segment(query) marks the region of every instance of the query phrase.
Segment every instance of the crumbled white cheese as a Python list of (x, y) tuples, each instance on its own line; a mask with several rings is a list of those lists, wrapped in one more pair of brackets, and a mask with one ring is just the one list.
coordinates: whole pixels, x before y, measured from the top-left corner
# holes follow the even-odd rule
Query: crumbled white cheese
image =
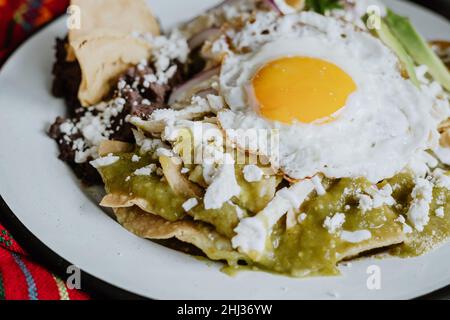
[(324, 219), (323, 227), (327, 229), (330, 234), (334, 234), (340, 230), (345, 222), (346, 218), (345, 214), (341, 213), (337, 213), (332, 217), (327, 216), (325, 220)]
[(430, 204), (433, 198), (433, 185), (429, 180), (421, 178), (415, 178), (415, 186), (412, 192), (412, 197), (413, 199), (407, 214), (408, 220), (414, 227), (417, 230), (421, 232), (428, 223), (430, 218), (429, 217)]
[[(155, 82), (159, 84), (167, 84), (169, 80), (173, 77), (177, 70), (177, 64), (171, 64), (171, 61), (177, 60), (182, 63), (185, 63), (190, 51), (186, 38), (176, 29), (168, 36), (155, 36), (148, 34), (142, 34), (136, 33), (134, 36), (148, 42), (152, 45), (152, 55), (151, 59), (155, 68), (155, 77), (145, 79), (145, 81), (150, 83)], [(142, 61), (138, 67), (142, 69), (147, 65), (146, 61)]]
[(112, 154), (108, 155), (109, 156), (99, 158), (90, 162), (90, 163), (94, 168), (99, 169), (99, 168), (108, 166), (113, 164), (119, 160), (120, 160), (120, 157), (118, 156), (113, 156)]
[(444, 171), (441, 169), (435, 169), (432, 174), (432, 180), (436, 187), (443, 188), (450, 190), (450, 176), (446, 175), (445, 171)]
[(190, 169), (185, 167), (184, 166), (181, 170), (181, 174), (186, 174), (190, 172)]
[(65, 121), (67, 122), (62, 123), (59, 128), (61, 132), (65, 134), (66, 135), (73, 135), (75, 132), (76, 134), (76, 129), (75, 125), (71, 122), (69, 121)]
[(139, 162), (141, 158), (141, 157), (137, 155), (133, 155), (131, 159), (133, 163), (134, 162)]
[(148, 138), (140, 131), (133, 129), (133, 132), (136, 143), (136, 145), (140, 147), (140, 153), (142, 154), (155, 152), (160, 148), (170, 148), (164, 144), (160, 139)]
[(320, 177), (316, 175), (312, 179), (312, 181), (314, 185), (316, 193), (320, 196), (326, 194), (326, 191), (322, 184), (321, 177)]
[(243, 219), (246, 216), (246, 212), (239, 206), (235, 204), (231, 201), (228, 201), (227, 203), (235, 208), (235, 212), (239, 220)]
[(443, 218), (445, 214), (444, 207), (440, 207), (435, 210), (435, 215), (440, 218)]
[(205, 98), (194, 96), (191, 101), (191, 104), (179, 110), (171, 109), (157, 109), (151, 114), (148, 120), (144, 120), (136, 116), (130, 117), (129, 122), (137, 127), (144, 128), (151, 132), (159, 132), (164, 131), (162, 137), (164, 140), (171, 141), (170, 135), (168, 134), (176, 124), (185, 120), (193, 120), (213, 111), (209, 103)]
[(438, 163), (437, 159), (432, 156), (432, 155), (425, 151), (420, 151), (414, 155), (410, 161), (409, 166), (409, 167), (416, 177), (424, 177), (429, 173), (430, 169), (435, 167), (439, 164)]
[(413, 229), (407, 223), (403, 215), (399, 215), (399, 217), (395, 220), (401, 223), (403, 227), (403, 231), (405, 234), (409, 234), (413, 232)]
[(296, 214), (295, 210), (291, 209), (287, 211), (286, 218), (286, 229), (289, 229), (293, 227), (297, 224)]
[(346, 231), (342, 231), (340, 235), (341, 239), (347, 242), (354, 243), (359, 243), (363, 241), (369, 240), (372, 236), (371, 232), (368, 230), (360, 230), (352, 232)]
[(257, 182), (262, 180), (264, 173), (258, 166), (254, 165), (246, 165), (243, 169), (244, 177), (247, 182)]
[(259, 213), (255, 216), (243, 219), (235, 229), (236, 235), (232, 240), (232, 244), (234, 248), (239, 248), (241, 251), (251, 255), (256, 259), (263, 253), (267, 239), (270, 234), (273, 227), (282, 216), (292, 209), (298, 209), (309, 195), (314, 189), (313, 183), (309, 180), (304, 180), (289, 187), (278, 191), (275, 196), (267, 206)]
[(225, 104), (223, 97), (216, 95), (208, 94), (207, 97), (206, 97), (210, 106), (212, 111), (217, 112), (224, 108)]
[(302, 223), (307, 217), (306, 213), (302, 213), (298, 216), (297, 221), (298, 219), (298, 223)]
[(139, 176), (150, 176), (154, 171), (155, 173), (156, 168), (156, 164), (151, 164), (149, 165), (144, 167), (136, 170), (134, 171), (134, 175)]
[(90, 158), (96, 159), (98, 156), (98, 148), (101, 143), (102, 142), (109, 139), (110, 135), (114, 133), (111, 127), (111, 120), (119, 115), (123, 110), (124, 105), (115, 99), (110, 101), (107, 103), (103, 102), (95, 106), (89, 107), (87, 112), (82, 116), (76, 124), (74, 124), (69, 120), (60, 125), (60, 129), (66, 138), (75, 134), (80, 134), (82, 138), (78, 138), (73, 145), (73, 149), (75, 152), (75, 163), (85, 163)]
[(392, 196), (393, 189), (390, 184), (386, 184), (382, 189), (378, 189), (376, 186), (372, 186), (364, 191), (367, 194), (361, 194), (357, 195), (359, 202), (359, 207), (363, 212), (363, 213), (374, 209), (382, 207), (383, 205), (387, 205), (391, 206), (395, 204), (395, 200)]
[(230, 154), (224, 154), (224, 161), (219, 167), (214, 174), (212, 178), (212, 183), (208, 187), (205, 194), (204, 199), (204, 203), (205, 209), (221, 209), (222, 205), (233, 197), (239, 195), (241, 189), (236, 179), (235, 172), (234, 160)]
[(197, 198), (191, 198), (182, 204), (183, 209), (187, 212), (189, 211), (198, 205), (198, 201)]

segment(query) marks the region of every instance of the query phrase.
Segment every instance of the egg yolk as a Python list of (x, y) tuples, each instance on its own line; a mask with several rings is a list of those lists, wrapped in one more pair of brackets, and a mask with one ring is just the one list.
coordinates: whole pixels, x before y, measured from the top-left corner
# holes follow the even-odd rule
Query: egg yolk
[(320, 59), (305, 57), (286, 57), (268, 63), (257, 72), (252, 81), (253, 91), (259, 106), (259, 111), (265, 118), (289, 124), (296, 120), (303, 123), (310, 123), (323, 118), (330, 118), (336, 112), (345, 106), (347, 99), (357, 88), (355, 83), (351, 77), (336, 65)]

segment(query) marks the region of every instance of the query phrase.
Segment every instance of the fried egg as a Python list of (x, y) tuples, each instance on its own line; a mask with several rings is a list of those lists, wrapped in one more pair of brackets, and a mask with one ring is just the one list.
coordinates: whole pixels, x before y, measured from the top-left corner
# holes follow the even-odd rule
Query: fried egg
[[(368, 33), (336, 19), (308, 12), (299, 14), (276, 17), (269, 14), (259, 16), (233, 36), (233, 51), (229, 52), (222, 65), (220, 79), (220, 90), (230, 109), (218, 113), (218, 120), (229, 139), (242, 149), (266, 156), (286, 175), (294, 179), (303, 179), (322, 173), (331, 178), (354, 177), (365, 177), (374, 183), (394, 175), (404, 169), (417, 153), (430, 148), (437, 143), (437, 124), (448, 115), (448, 107), (438, 110), (434, 98), (417, 88), (407, 79), (403, 78), (397, 57), (380, 41)], [(249, 146), (243, 138), (242, 130), (276, 130), (278, 143), (276, 155), (258, 142), (257, 146)]]

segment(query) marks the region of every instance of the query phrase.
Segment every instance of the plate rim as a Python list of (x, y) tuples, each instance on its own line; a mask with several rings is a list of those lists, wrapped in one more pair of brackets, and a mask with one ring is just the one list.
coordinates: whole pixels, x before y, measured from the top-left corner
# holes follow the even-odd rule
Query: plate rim
[[(68, 266), (73, 264), (51, 249), (34, 235), (32, 231), (28, 229), (10, 208), (1, 193), (0, 195), (0, 221), (27, 252), (32, 258), (36, 262), (40, 264), (63, 279), (68, 277), (66, 271)], [(88, 290), (81, 290), (96, 299), (141, 300), (159, 300), (156, 298), (151, 298), (142, 296), (100, 279), (81, 269), (83, 288)], [(51, 21), (38, 28), (35, 32), (11, 52), (0, 68), (0, 73), (15, 57), (22, 48), (31, 40), (36, 36), (61, 20), (65, 13), (62, 13)], [(450, 283), (442, 287), (420, 296), (412, 298), (412, 300), (417, 300), (438, 299), (450, 296)], [(441, 18), (449, 22), (447, 18), (439, 13), (414, 2), (401, 0), (396, 0), (403, 2), (420, 10), (425, 11)]]

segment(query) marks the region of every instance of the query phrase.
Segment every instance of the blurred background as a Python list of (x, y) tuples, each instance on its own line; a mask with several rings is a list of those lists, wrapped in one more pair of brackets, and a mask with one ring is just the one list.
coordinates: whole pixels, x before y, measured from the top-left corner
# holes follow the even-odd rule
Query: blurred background
[(411, 2), (414, 2), (419, 4), (425, 7), (427, 7), (435, 11), (440, 13), (441, 15), (446, 16), (449, 20), (450, 18), (450, 0), (411, 0)]

